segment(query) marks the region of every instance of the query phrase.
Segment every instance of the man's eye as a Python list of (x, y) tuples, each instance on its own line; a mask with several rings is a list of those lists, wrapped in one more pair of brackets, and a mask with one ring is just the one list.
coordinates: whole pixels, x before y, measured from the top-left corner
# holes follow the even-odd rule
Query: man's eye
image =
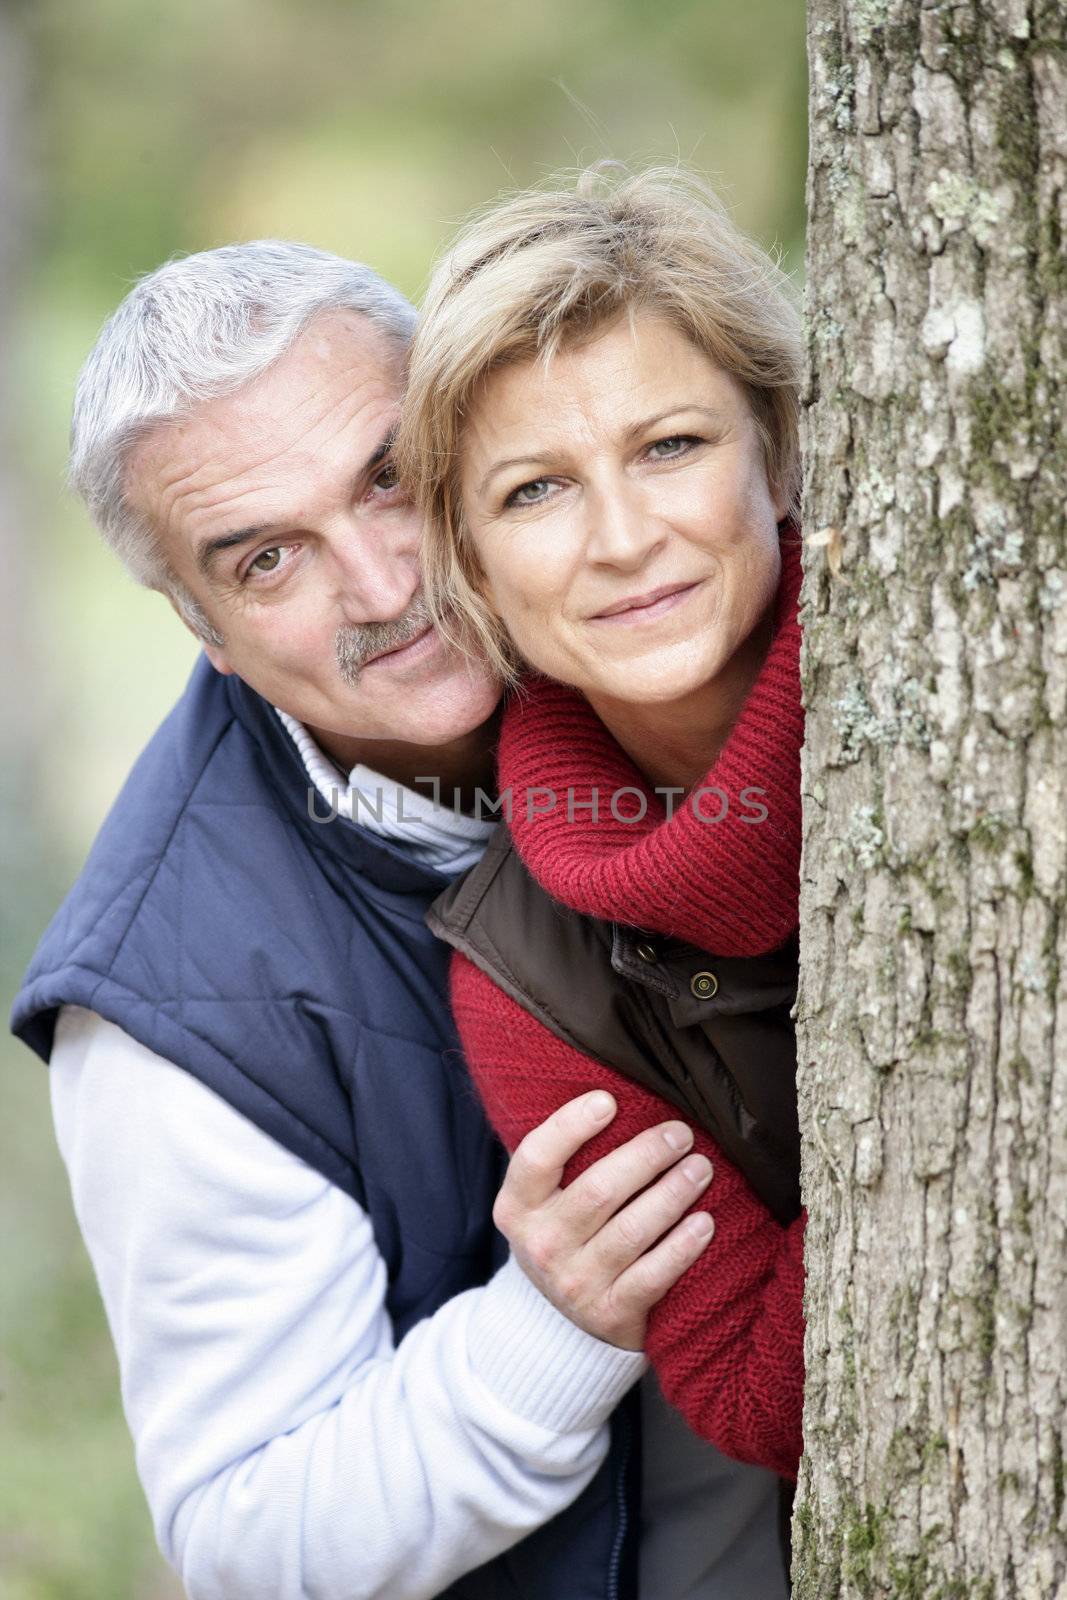
[(291, 567), (294, 552), (299, 549), (299, 545), (279, 545), (266, 548), (257, 553), (239, 575), (239, 581), (243, 583), (251, 581), (254, 583), (257, 578), (274, 576), (284, 567)]
[(546, 498), (551, 488), (550, 480), (539, 478), (520, 485), (508, 495), (505, 501), (505, 506), (518, 505), (529, 505), (538, 503)]
[(265, 574), (275, 571), (280, 563), (282, 547), (272, 547), (259, 553), (249, 564), (249, 572), (254, 571)]

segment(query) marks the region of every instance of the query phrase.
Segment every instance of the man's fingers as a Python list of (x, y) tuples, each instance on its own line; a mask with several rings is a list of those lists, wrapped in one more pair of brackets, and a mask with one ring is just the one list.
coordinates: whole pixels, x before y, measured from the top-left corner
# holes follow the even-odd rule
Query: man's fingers
[(612, 1302), (620, 1321), (624, 1323), (648, 1313), (701, 1254), (714, 1234), (714, 1222), (708, 1212), (698, 1211), (677, 1224), (653, 1249), (647, 1251), (616, 1279), (611, 1294)]
[(494, 1209), (494, 1220), (508, 1239), (520, 1266), (548, 1299), (581, 1328), (623, 1348), (640, 1349), (648, 1312), (699, 1255), (707, 1241), (710, 1219), (703, 1213), (678, 1221), (697, 1201), (711, 1179), (711, 1162), (691, 1152), (694, 1133), (684, 1122), (668, 1122), (646, 1130), (598, 1160), (565, 1189), (559, 1187), (565, 1165), (583, 1145), (609, 1125), (617, 1109), (612, 1096), (598, 1089), (570, 1101), (529, 1134), (516, 1149)]
[[(571, 1183), (560, 1196), (559, 1213), (569, 1235), (583, 1243), (593, 1237), (615, 1213), (690, 1149), (693, 1141), (693, 1132), (684, 1122), (667, 1122), (644, 1131), (602, 1157)], [(660, 1233), (679, 1213), (682, 1208), (664, 1221)]]
[(565, 1165), (581, 1146), (607, 1126), (616, 1111), (616, 1102), (606, 1091), (597, 1090), (567, 1102), (523, 1139), (512, 1156), (498, 1202), (505, 1211), (513, 1204), (525, 1207), (543, 1204), (558, 1188)]
[(639, 1194), (613, 1216), (589, 1242), (588, 1251), (597, 1264), (597, 1271), (609, 1279), (616, 1279), (653, 1246), (688, 1211), (707, 1188), (712, 1176), (712, 1163), (703, 1155), (691, 1154), (674, 1166), (651, 1187)]

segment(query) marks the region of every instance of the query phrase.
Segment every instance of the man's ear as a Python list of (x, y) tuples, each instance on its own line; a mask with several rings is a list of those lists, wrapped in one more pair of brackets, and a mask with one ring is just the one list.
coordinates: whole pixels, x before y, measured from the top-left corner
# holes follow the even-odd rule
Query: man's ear
[(212, 645), (202, 639), (194, 630), (190, 629), (198, 640), (203, 651), (216, 671), (223, 675), (232, 675), (235, 670), (229, 663), (223, 647)]
[(162, 591), (178, 618), (193, 636), (208, 658), (213, 667), (222, 675), (232, 675), (235, 670), (229, 662), (223, 644), (215, 644), (205, 638), (200, 630), (189, 617), (177, 598), (168, 591)]

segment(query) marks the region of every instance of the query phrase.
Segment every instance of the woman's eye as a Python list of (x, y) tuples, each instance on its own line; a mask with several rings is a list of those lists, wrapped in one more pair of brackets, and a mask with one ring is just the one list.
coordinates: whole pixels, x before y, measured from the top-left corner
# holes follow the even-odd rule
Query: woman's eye
[(545, 499), (551, 487), (549, 480), (541, 478), (522, 484), (509, 494), (505, 502), (505, 506), (535, 504)]
[(686, 448), (696, 441), (689, 436), (670, 436), (670, 437), (657, 441), (650, 447), (650, 452), (654, 454), (657, 459), (667, 459), (685, 453)]
[(399, 481), (397, 468), (394, 462), (387, 462), (380, 470), (374, 480), (375, 488), (384, 491), (389, 491), (398, 487)]

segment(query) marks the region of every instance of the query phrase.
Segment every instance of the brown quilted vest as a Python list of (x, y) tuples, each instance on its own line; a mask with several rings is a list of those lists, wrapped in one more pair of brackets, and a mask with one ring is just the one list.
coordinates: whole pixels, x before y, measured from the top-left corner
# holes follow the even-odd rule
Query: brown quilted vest
[(436, 898), (426, 917), (433, 932), (467, 957), (555, 1035), (666, 1099), (710, 1134), (780, 1221), (787, 1224), (800, 1213), (799, 1146), (795, 1083), (796, 1054), (792, 1010), (796, 998), (798, 943), (796, 936), (770, 955), (752, 958), (717, 958), (688, 944), (586, 916), (557, 902), (527, 871), (504, 824), (498, 826), (480, 863)]

